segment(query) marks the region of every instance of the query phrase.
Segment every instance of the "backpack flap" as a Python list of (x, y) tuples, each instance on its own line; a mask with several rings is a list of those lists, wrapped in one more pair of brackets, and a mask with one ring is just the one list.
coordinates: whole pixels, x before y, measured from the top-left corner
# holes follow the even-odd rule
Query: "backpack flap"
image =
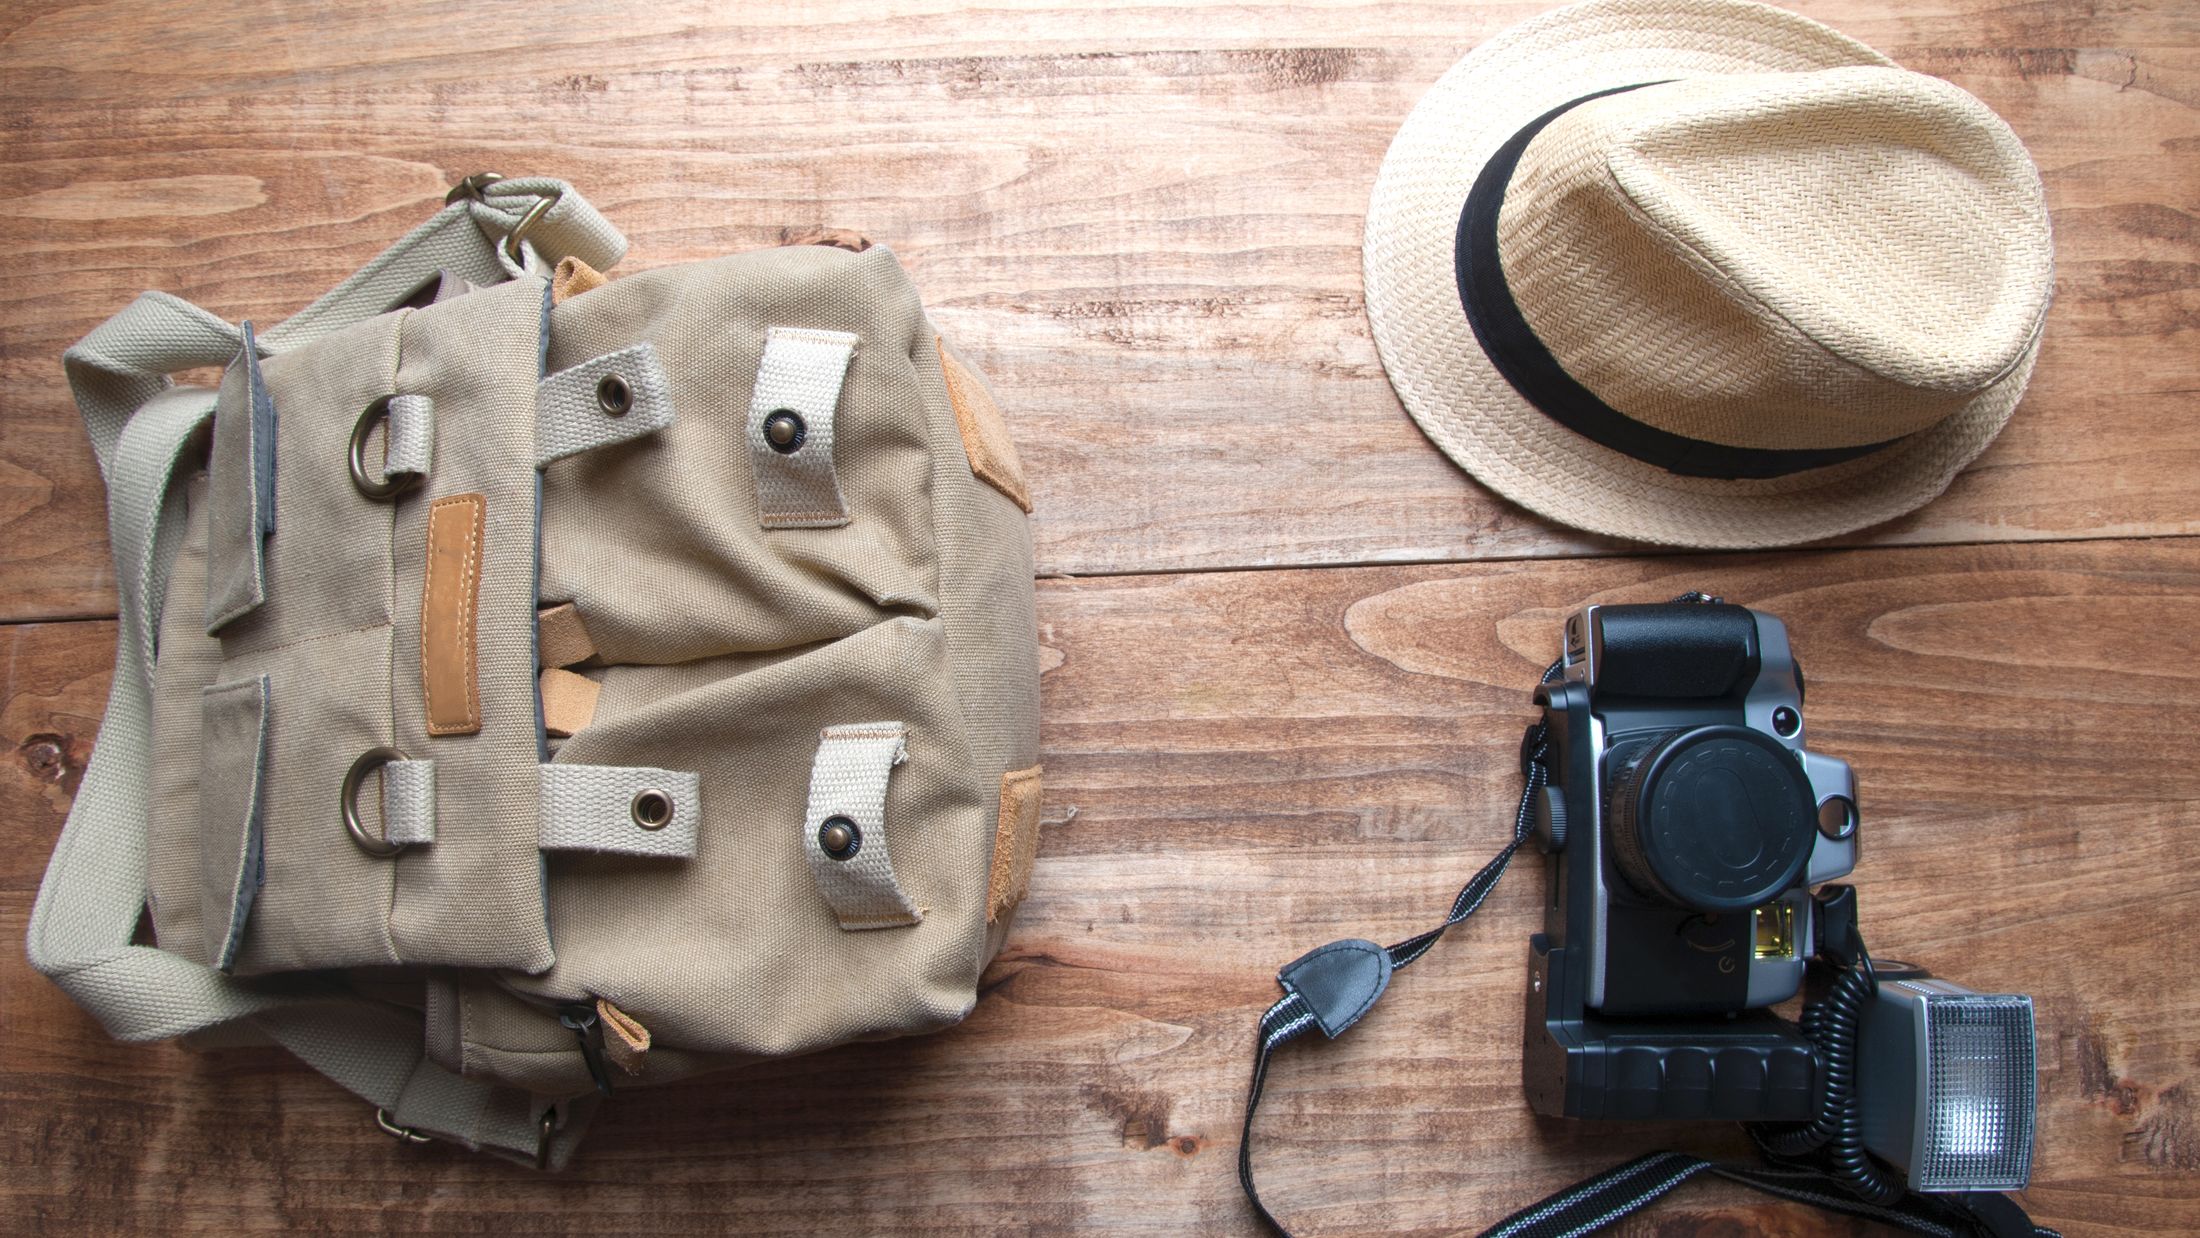
[[(216, 684), (260, 683), (265, 699), (257, 753), (242, 752), (250, 728), (206, 726), (199, 746), (157, 727), (164, 822), (200, 824), (155, 839), (156, 926), (164, 944), (243, 974), (379, 964), (433, 964), (543, 970), (553, 959), (540, 892), (541, 749), (534, 697), (537, 415), (546, 286), (525, 277), (421, 309), (385, 313), (258, 363), (272, 418), (272, 532), (265, 536), (261, 594), (207, 638), (173, 621), (197, 600), (236, 592), (192, 579), (249, 580), (225, 513), (249, 509), (254, 472), (226, 465), (233, 387), (248, 400), (260, 384), (226, 382), (217, 411), (208, 500), (192, 510), (192, 544), (171, 573), (162, 656), (198, 673), (156, 676), (156, 714), (184, 726), (188, 716), (164, 698)], [(208, 901), (209, 865), (235, 869), (239, 820), (256, 822), (258, 882), (226, 910)], [(241, 816), (230, 783), (257, 769), (255, 810)], [(238, 417), (234, 424), (260, 429), (269, 419)], [(181, 898), (186, 873), (197, 895)]]

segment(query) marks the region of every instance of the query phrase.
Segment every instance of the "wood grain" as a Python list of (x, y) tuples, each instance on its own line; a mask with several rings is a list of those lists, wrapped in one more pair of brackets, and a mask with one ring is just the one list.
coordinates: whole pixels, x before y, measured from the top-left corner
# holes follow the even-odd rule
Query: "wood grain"
[[(1782, 615), (1809, 670), (1811, 740), (1857, 765), (1867, 823), (1857, 882), (1872, 945), (1980, 988), (2033, 993), (2040, 1014), (2040, 1138), (2030, 1208), (2071, 1235), (2193, 1233), (2200, 1220), (2200, 946), (2186, 927), (2200, 910), (2200, 768), (2188, 756), (2200, 719), (2200, 541), (2164, 540), (1145, 576), (1042, 584), (1044, 743), (1050, 817), (1030, 898), (970, 1020), (939, 1037), (838, 1050), (691, 1087), (620, 1094), (566, 1174), (548, 1178), (445, 1148), (406, 1148), (377, 1133), (362, 1105), (274, 1053), (115, 1045), (11, 950), (0, 957), (0, 1213), (28, 1232), (231, 1231), (914, 1233), (1253, 1233), (1232, 1173), (1253, 1024), (1285, 959), (1340, 935), (1395, 940), (1425, 926), (1504, 835), (1529, 690), (1572, 607), (1706, 589)], [(1538, 922), (1543, 874), (1527, 862), (1349, 1038), (1286, 1049), (1261, 1118), (1261, 1164), (1273, 1204), (1307, 1235), (1469, 1231), (1577, 1176), (1661, 1144), (1742, 1153), (1726, 1130), (1537, 1121), (1521, 1101), (1518, 1056), (1526, 938)], [(16, 756), (0, 766), (0, 937), (20, 941), (33, 889), (88, 751), (107, 681), (111, 624), (0, 627), (8, 670), (0, 735)], [(1619, 1229), (1626, 1235), (1867, 1233), (1717, 1186), (1693, 1187)]]
[[(1360, 217), (1384, 149), (1414, 100), (1466, 49), (1540, 6), (1515, 3), (1171, 3), (1100, 10), (1039, 0), (1007, 0), (978, 9), (885, 5), (528, 5), (525, 17), (431, 5), (363, 6), (118, 0), (14, 5), (0, 21), (0, 420), (0, 619), (111, 614), (101, 489), (58, 375), (59, 352), (144, 287), (167, 288), (233, 319), (275, 320), (343, 276), (432, 210), (454, 177), (486, 166), (572, 179), (634, 237), (633, 268), (714, 256), (825, 226), (850, 226), (897, 249), (945, 327), (1001, 391), (1035, 484), (1040, 562), (1049, 575), (1614, 553), (1626, 547), (1555, 527), (1494, 499), (1430, 447), (1391, 395), (1360, 302)], [(1796, 0), (1802, 10), (1974, 92), (2009, 119), (2042, 166), (2061, 264), (2045, 352), (2027, 403), (1999, 442), (1942, 500), (1859, 540), (1928, 543), (2162, 535), (2200, 528), (2200, 10), (2184, 3)]]

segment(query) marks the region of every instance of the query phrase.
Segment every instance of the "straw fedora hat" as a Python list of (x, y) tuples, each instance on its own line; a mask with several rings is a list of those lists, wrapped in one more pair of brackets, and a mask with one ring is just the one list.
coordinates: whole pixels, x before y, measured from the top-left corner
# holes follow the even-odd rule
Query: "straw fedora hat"
[(1411, 416), (1451, 458), (1508, 499), (1569, 525), (1640, 541), (1702, 547), (1766, 547), (1824, 538), (1890, 519), (1927, 503), (1982, 451), (2015, 409), (2035, 362), (2053, 278), (2049, 223), (2038, 173), (2013, 131), (1978, 100), (1946, 82), (1900, 69), (1875, 51), (1812, 20), (1745, 0), (1590, 0), (1541, 15), (1474, 48), (1416, 106), (1388, 151), (1371, 199), (1365, 239), (1366, 308), (1387, 373)]

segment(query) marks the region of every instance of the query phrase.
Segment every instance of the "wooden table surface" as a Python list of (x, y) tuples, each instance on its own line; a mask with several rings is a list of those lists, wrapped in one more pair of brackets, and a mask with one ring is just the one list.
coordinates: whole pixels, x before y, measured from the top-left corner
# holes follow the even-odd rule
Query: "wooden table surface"
[[(1496, 500), (1441, 457), (1400, 410), (1374, 352), (1360, 299), (1360, 218), (1382, 153), (1412, 103), (1461, 53), (1543, 5), (1173, 0), (1098, 8), (1055, 2), (460, 6), (18, 0), (0, 14), (0, 735), (0, 937), (16, 943), (100, 722), (115, 630), (102, 489), (60, 377), (59, 352), (144, 287), (181, 293), (227, 318), (279, 319), (430, 213), (455, 177), (482, 168), (569, 178), (633, 237), (632, 270), (769, 244), (819, 225), (856, 228), (896, 249), (941, 322), (1001, 391), (1035, 487), (1049, 815), (1032, 894), (968, 1024), (927, 1040), (839, 1049), (734, 1080), (618, 1097), (563, 1176), (387, 1139), (356, 1100), (273, 1052), (117, 1046), (8, 947), (0, 952), (0, 1228), (34, 1231), (1253, 1233), (1232, 1172), (1253, 1027), (1282, 961), (1337, 936), (1401, 937), (1425, 925), (1504, 836), (1528, 691), (1569, 609), (1703, 588), (1783, 615), (1811, 672), (1814, 745), (1852, 760), (1867, 792), (1860, 898), (1875, 949), (2038, 1000), (2040, 1116), (2032, 1214), (2072, 1234), (2200, 1231), (2200, 762), (2200, 7), (2188, 1), (1800, 0), (1802, 10), (1979, 96), (2010, 121), (2042, 167), (2057, 237), (2056, 302), (2032, 391), (1999, 442), (1935, 504), (1837, 545), (1769, 555), (1660, 555), (1557, 527)], [(1538, 1121), (1519, 1092), (1520, 1000), (1544, 875), (1525, 864), (1350, 1037), (1284, 1051), (1261, 1120), (1270, 1201), (1306, 1234), (1469, 1232), (1567, 1181), (1655, 1146), (1739, 1152), (1732, 1130)], [(1863, 1233), (1867, 1229), (1702, 1184), (1622, 1226), (1626, 1233)]]

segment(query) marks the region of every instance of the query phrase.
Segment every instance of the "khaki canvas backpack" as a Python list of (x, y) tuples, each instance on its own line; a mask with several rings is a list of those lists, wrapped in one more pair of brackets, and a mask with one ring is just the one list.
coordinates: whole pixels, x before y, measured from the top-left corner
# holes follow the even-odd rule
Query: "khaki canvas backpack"
[[(150, 292), (70, 349), (64, 363), (108, 486), (120, 623), (113, 688), (91, 763), (41, 888), (29, 931), (30, 959), (121, 1039), (273, 1040), (365, 1099), (393, 1135), (446, 1139), (544, 1167), (565, 1162), (602, 1094), (747, 1062), (951, 1025), (967, 1013), (1028, 880), (1038, 833), (1037, 661), (1028, 487), (990, 390), (932, 329), (904, 272), (885, 248), (801, 244), (604, 280), (626, 243), (569, 185), (480, 175), (463, 182), (440, 213), (318, 302), (264, 333)], [(172, 386), (169, 374), (216, 365), (219, 389)]]

